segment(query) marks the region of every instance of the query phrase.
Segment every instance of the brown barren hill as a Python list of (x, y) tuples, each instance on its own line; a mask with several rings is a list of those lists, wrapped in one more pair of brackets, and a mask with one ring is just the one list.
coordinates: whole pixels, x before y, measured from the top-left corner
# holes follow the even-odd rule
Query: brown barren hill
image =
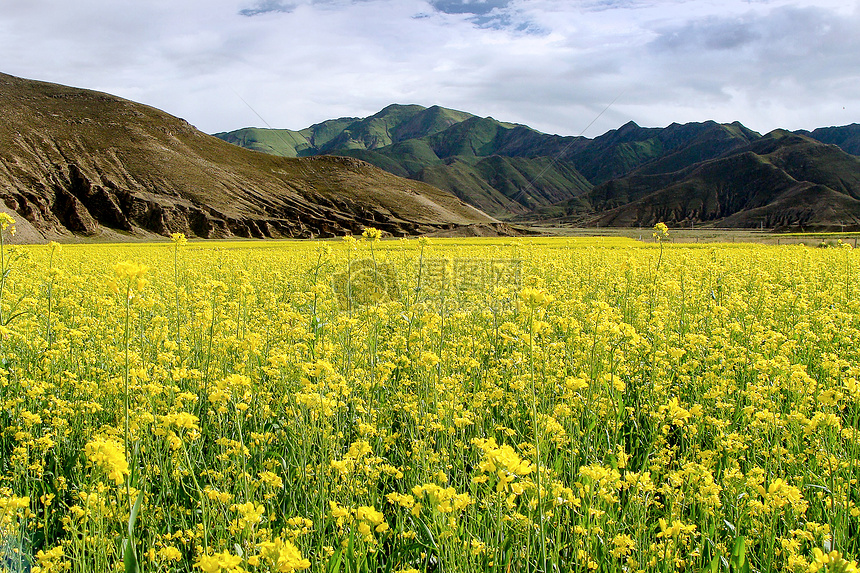
[(325, 237), (358, 232), (370, 225), (399, 236), (478, 225), (496, 228), (498, 221), (444, 191), (422, 183), (397, 177), (357, 159), (325, 156), (292, 160), (243, 149), (201, 132), (183, 120), (159, 110), (107, 94), (0, 74), (0, 198), (7, 212), (17, 213), (30, 241), (73, 239), (80, 236), (114, 240), (151, 238), (177, 232), (204, 238), (254, 237), (258, 238)]

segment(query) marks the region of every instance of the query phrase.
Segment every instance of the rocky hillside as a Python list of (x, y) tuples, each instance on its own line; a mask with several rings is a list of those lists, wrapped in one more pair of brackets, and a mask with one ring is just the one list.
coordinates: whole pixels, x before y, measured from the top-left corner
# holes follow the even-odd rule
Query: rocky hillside
[(18, 213), (20, 225), (36, 239), (68, 239), (80, 235), (110, 239), (141, 238), (178, 232), (205, 238), (244, 237), (324, 237), (359, 231), (366, 226), (375, 226), (397, 236), (474, 225), (498, 226), (497, 221), (452, 195), (426, 184), (401, 178), (349, 157), (282, 158), (246, 150), (198, 131), (188, 123), (159, 110), (109, 95), (0, 74), (0, 198), (8, 210)]

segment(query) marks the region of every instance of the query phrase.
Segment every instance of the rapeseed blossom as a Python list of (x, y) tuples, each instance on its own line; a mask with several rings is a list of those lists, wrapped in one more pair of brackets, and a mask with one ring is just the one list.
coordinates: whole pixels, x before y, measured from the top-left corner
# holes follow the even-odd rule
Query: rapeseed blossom
[(242, 561), (242, 557), (225, 551), (211, 554), (212, 555), (202, 555), (194, 564), (195, 567), (200, 569), (205, 573), (239, 573)]
[[(82, 570), (104, 573), (125, 567), (122, 540), (133, 539), (141, 568), (229, 572), (356, 569), (403, 571), (531, 570), (544, 567), (562, 571), (619, 571), (708, 570), (716, 562), (763, 571), (854, 571), (860, 550), (860, 499), (856, 494), (860, 374), (860, 289), (853, 279), (860, 261), (854, 249), (739, 245), (668, 245), (668, 229), (656, 227), (660, 244), (619, 239), (556, 238), (380, 241), (373, 231), (342, 242), (202, 242), (185, 245), (179, 233), (156, 245), (72, 245), (16, 249), (0, 300), (0, 523), (3, 559), (16, 547), (28, 547), (27, 566), (36, 571)], [(386, 295), (344, 306), (338, 279), (385, 267)]]
[(121, 442), (108, 438), (96, 437), (85, 445), (85, 452), (88, 459), (93, 465), (98, 467), (106, 473), (109, 479), (113, 481), (116, 485), (121, 485), (130, 473), (129, 466), (125, 454), (124, 447)]
[(362, 234), (362, 237), (370, 241), (378, 241), (381, 237), (381, 230), (371, 227), (367, 227), (369, 228), (365, 228)]
[(292, 573), (310, 568), (311, 564), (309, 560), (303, 557), (300, 551), (292, 542), (277, 537), (275, 540), (258, 543), (258, 547), (262, 556), (268, 561), (274, 571), (282, 573)]
[(16, 223), (13, 217), (8, 214), (4, 212), (0, 212), (0, 231), (5, 231), (8, 229), (11, 235), (14, 235), (16, 231)]
[(173, 244), (180, 246), (186, 245), (188, 241), (184, 233), (171, 233), (170, 237)]

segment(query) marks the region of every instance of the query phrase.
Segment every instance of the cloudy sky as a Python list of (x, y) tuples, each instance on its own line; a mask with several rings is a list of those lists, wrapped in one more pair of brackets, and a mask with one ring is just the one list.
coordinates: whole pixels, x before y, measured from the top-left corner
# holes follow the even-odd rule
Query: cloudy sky
[(436, 104), (502, 120), (523, 123), (546, 132), (593, 137), (632, 120), (643, 126), (662, 127), (672, 122), (737, 120), (762, 133), (778, 127), (798, 129), (860, 122), (860, 0), (2, 0), (0, 11), (0, 71), (19, 76), (104, 91), (163, 109), (210, 133), (254, 125), (298, 129), (329, 118), (371, 115), (390, 103)]

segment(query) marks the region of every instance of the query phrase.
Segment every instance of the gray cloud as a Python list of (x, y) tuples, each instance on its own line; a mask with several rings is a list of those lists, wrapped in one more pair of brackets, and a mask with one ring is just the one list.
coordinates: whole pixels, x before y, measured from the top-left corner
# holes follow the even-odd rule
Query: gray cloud
[(260, 14), (276, 12), (285, 13), (293, 12), (297, 6), (293, 3), (285, 3), (278, 0), (260, 0), (252, 7), (239, 10), (238, 14), (245, 16), (255, 16)]
[(733, 18), (710, 17), (656, 30), (659, 35), (649, 44), (649, 50), (657, 60), (693, 76), (713, 75), (722, 85), (731, 84), (729, 80), (743, 76), (750, 86), (763, 86), (791, 80), (806, 90), (821, 92), (814, 82), (840, 78), (860, 77), (860, 37), (855, 33), (860, 27), (860, 15), (856, 12), (849, 16), (829, 10), (812, 7), (799, 8), (788, 5), (760, 15), (749, 14)]
[(663, 50), (681, 52), (704, 49), (711, 50), (736, 49), (757, 40), (761, 37), (759, 32), (748, 18), (739, 17), (735, 18), (727, 18), (709, 17), (699, 21), (689, 22), (682, 26), (661, 30), (659, 38), (653, 42), (652, 47), (658, 51)]
[(674, 105), (675, 109), (698, 110), (718, 114), (726, 120), (731, 116), (764, 132), (779, 126), (794, 129), (814, 124), (844, 124), (856, 121), (859, 115), (860, 79), (860, 39), (855, 32), (860, 26), (860, 14), (856, 9), (850, 12), (824, 7), (787, 5), (766, 10), (752, 11), (730, 16), (709, 16), (655, 27), (655, 36), (637, 56), (630, 72), (638, 76), (636, 83), (641, 86), (640, 107), (651, 106), (649, 113)]
[(370, 115), (391, 102), (442, 105), (562, 134), (578, 134), (614, 97), (625, 94), (585, 135), (594, 136), (632, 119), (641, 125), (665, 125), (673, 121), (738, 120), (759, 131), (842, 125), (860, 120), (860, 4), (855, 0), (727, 0), (719, 3), (684, 0), (214, 0), (155, 0), (121, 4), (108, 0), (6, 0), (0, 15), (0, 57), (6, 73), (105, 91), (163, 109), (213, 133), (261, 123), (237, 96), (236, 92), (273, 126), (299, 129), (331, 117)]
[(497, 30), (507, 30), (519, 33), (536, 34), (541, 34), (547, 31), (529, 18), (528, 11), (513, 0), (430, 0), (429, 3), (433, 9), (440, 13), (452, 15), (461, 15), (468, 16), (467, 20), (479, 28)]
[(485, 16), (495, 10), (508, 7), (512, 2), (510, 0), (430, 0), (429, 4), (438, 11), (450, 14), (469, 14), (481, 16)]

